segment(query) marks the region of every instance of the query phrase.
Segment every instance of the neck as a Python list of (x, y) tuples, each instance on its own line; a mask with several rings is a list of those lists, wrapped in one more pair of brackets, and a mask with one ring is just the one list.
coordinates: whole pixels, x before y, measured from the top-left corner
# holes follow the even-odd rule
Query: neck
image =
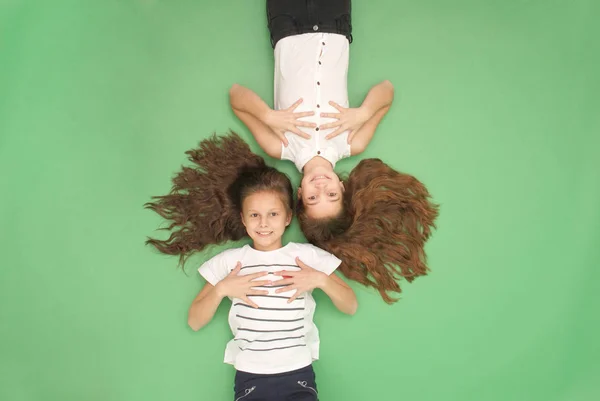
[(252, 246), (255, 250), (265, 252), (273, 251), (279, 249), (283, 247), (281, 240), (279, 240), (279, 241), (265, 247), (255, 243), (254, 242)]
[(309, 160), (306, 164), (303, 169), (303, 174), (309, 174), (316, 169), (324, 169), (333, 173), (333, 167), (331, 163), (325, 159), (319, 156), (316, 156)]

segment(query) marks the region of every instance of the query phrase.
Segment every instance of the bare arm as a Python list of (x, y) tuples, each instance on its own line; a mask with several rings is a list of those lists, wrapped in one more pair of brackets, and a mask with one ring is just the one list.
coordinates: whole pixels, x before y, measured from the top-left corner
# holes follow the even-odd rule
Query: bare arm
[(364, 110), (369, 117), (362, 127), (356, 131), (351, 142), (351, 154), (356, 155), (362, 153), (370, 142), (374, 134), (377, 127), (390, 108), (394, 97), (394, 88), (391, 82), (387, 80), (372, 87), (365, 98), (360, 108)]
[(274, 291), (280, 293), (295, 290), (295, 294), (288, 300), (288, 303), (292, 302), (300, 295), (315, 288), (320, 288), (330, 297), (334, 304), (341, 312), (352, 315), (357, 311), (357, 300), (354, 291), (342, 280), (335, 274), (328, 275), (309, 266), (304, 263), (299, 258), (295, 258), (300, 271), (282, 271), (274, 273), (288, 278), (276, 282), (286, 286)]
[(217, 309), (223, 298), (223, 296), (216, 291), (214, 286), (207, 282), (191, 304), (188, 314), (188, 325), (195, 331), (197, 331), (209, 323), (212, 319)]
[(290, 107), (284, 110), (273, 110), (253, 91), (235, 83), (230, 90), (230, 103), (233, 110), (236, 115), (248, 128), (261, 148), (270, 156), (276, 158), (280, 158), (281, 154), (281, 143), (287, 146), (288, 142), (284, 134), (288, 131), (307, 139), (311, 137), (299, 129), (299, 127), (307, 127), (314, 128), (317, 124), (299, 120), (300, 118), (314, 115), (314, 112), (293, 112), (302, 103), (302, 99), (300, 99)]
[(355, 293), (345, 282), (334, 273), (329, 276), (325, 275), (321, 285), (317, 288), (321, 288), (330, 298), (338, 310), (346, 314), (355, 315), (358, 305)]
[(195, 331), (197, 331), (209, 323), (212, 319), (222, 299), (228, 296), (234, 298), (242, 299), (248, 305), (256, 308), (258, 306), (247, 297), (250, 295), (266, 295), (269, 291), (262, 291), (252, 288), (270, 284), (270, 280), (264, 280), (256, 281), (256, 279), (266, 276), (268, 272), (263, 272), (242, 276), (238, 275), (241, 269), (241, 264), (239, 261), (236, 266), (226, 278), (220, 281), (214, 286), (207, 282), (191, 304), (188, 314), (188, 325)]
[(389, 109), (393, 100), (394, 94), (394, 88), (390, 81), (387, 80), (374, 86), (370, 89), (361, 106), (357, 108), (344, 108), (333, 102), (329, 103), (338, 110), (338, 113), (321, 113), (321, 117), (334, 118), (338, 121), (319, 126), (323, 129), (338, 128), (326, 136), (326, 139), (330, 139), (346, 131), (350, 131), (348, 138), (348, 142), (351, 146), (351, 154), (355, 155), (363, 152), (368, 144), (371, 140), (377, 127), (382, 119)]

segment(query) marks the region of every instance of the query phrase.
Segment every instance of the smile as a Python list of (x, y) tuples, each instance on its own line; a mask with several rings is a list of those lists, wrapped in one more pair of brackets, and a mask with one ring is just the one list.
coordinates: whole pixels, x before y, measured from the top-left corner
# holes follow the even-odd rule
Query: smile
[(265, 231), (263, 232), (257, 232), (255, 233), (259, 235), (260, 236), (268, 236), (272, 234), (274, 232), (272, 231)]
[(311, 182), (318, 180), (325, 180), (323, 179), (329, 180), (330, 178), (324, 175), (319, 175), (321, 176), (315, 176), (312, 180), (311, 178)]

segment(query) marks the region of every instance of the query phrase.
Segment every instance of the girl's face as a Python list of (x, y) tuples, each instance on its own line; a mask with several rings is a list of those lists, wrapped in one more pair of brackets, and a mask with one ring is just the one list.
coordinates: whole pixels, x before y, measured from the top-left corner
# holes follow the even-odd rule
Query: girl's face
[(342, 209), (344, 187), (338, 176), (331, 171), (320, 169), (314, 169), (312, 173), (304, 176), (301, 182), (301, 186), (298, 190), (298, 197), (302, 199), (307, 215), (311, 218), (316, 219), (331, 218), (337, 216)]
[(243, 200), (241, 217), (247, 232), (254, 242), (254, 248), (261, 251), (270, 251), (278, 249), (282, 247), (282, 237), (286, 227), (290, 224), (292, 216), (281, 199), (281, 195), (275, 192), (269, 191), (261, 191), (248, 196)]

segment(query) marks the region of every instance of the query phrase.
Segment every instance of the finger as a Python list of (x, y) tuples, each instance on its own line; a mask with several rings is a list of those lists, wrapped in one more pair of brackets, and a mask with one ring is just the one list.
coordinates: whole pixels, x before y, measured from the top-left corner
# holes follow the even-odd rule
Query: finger
[(271, 286), (273, 282), (268, 280), (262, 280), (260, 281), (251, 281), (249, 284), (249, 288), (257, 287), (262, 286)]
[(331, 139), (343, 133), (346, 129), (344, 126), (342, 126), (337, 129), (337, 130), (332, 133), (328, 134), (326, 137), (326, 139)]
[(266, 272), (259, 272), (257, 273), (251, 274), (244, 276), (249, 279), (247, 280), (252, 280), (258, 278), (266, 276), (270, 273)]
[(294, 118), (296, 119), (310, 116), (314, 116), (314, 111), (308, 111), (304, 112), (297, 112), (293, 113)]
[(305, 139), (309, 139), (312, 137), (306, 133), (297, 128), (295, 128), (290, 131), (297, 135)]
[(274, 275), (281, 276), (293, 277), (298, 273), (295, 271), (288, 271), (284, 270), (282, 271), (274, 272)]
[(357, 131), (358, 130), (355, 130), (351, 132), (348, 137), (347, 143), (350, 144), (351, 144), (352, 140), (354, 137)]
[(230, 273), (229, 275), (231, 276), (235, 276), (236, 275), (240, 272), (241, 268), (241, 262), (238, 261), (235, 267)]
[(296, 287), (292, 285), (288, 285), (290, 286), (283, 287), (276, 290), (275, 293), (282, 293), (294, 290), (296, 289)]
[(311, 269), (313, 268), (307, 265), (298, 257), (296, 257), (295, 260), (298, 265), (301, 269), (307, 269), (305, 268)]
[(247, 296), (243, 296), (245, 297), (241, 298), (244, 302), (245, 303), (250, 306), (254, 308), (258, 308), (258, 305), (250, 300)]
[(278, 134), (278, 136), (286, 148), (289, 144), (288, 141), (284, 134)]
[(330, 101), (329, 104), (334, 107), (341, 112), (345, 109), (344, 108), (338, 104), (332, 101)]
[(322, 129), (326, 129), (339, 127), (343, 124), (341, 120), (340, 120), (322, 125), (318, 128)]
[(250, 290), (247, 295), (247, 296), (256, 295), (268, 295), (269, 292), (265, 290)]
[(314, 128), (318, 125), (316, 123), (305, 121), (295, 121), (294, 124), (294, 126), (299, 127), (305, 127)]
[(321, 113), (320, 116), (326, 118), (332, 118), (339, 119), (343, 116), (342, 115), (341, 113)]
[(300, 105), (303, 101), (303, 99), (301, 98), (299, 99), (286, 110), (291, 111), (292, 111)]
[(287, 303), (290, 303), (294, 301), (299, 295), (300, 293), (297, 289), (296, 292), (288, 299)]
[(294, 280), (292, 279), (283, 279), (276, 281), (277, 286), (278, 285), (285, 285), (294, 284)]

